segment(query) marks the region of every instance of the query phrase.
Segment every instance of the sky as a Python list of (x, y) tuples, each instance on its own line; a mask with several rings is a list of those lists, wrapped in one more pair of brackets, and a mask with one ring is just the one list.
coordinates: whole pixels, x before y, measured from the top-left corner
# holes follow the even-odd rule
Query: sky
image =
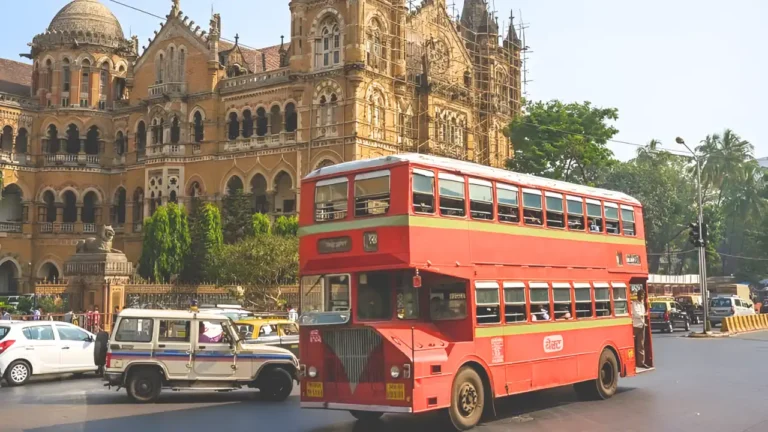
[[(529, 47), (527, 98), (533, 100), (591, 101), (596, 106), (619, 108), (619, 120), (614, 123), (619, 132), (614, 139), (642, 145), (653, 139), (660, 140), (664, 148), (680, 150), (674, 138), (681, 135), (690, 146), (695, 146), (706, 136), (730, 128), (754, 145), (756, 157), (768, 156), (768, 128), (759, 126), (765, 114), (762, 103), (768, 99), (766, 42), (768, 38), (768, 2), (761, 0), (655, 0), (633, 1), (597, 0), (487, 0), (498, 12), (500, 23), (507, 23), (510, 9), (527, 24), (526, 43)], [(207, 31), (212, 7), (222, 18), (223, 36), (231, 40), (238, 33), (241, 42), (253, 48), (279, 44), (281, 35), (290, 35), (289, 0), (181, 0), (182, 11)], [(68, 0), (3, 1), (4, 16), (13, 18), (5, 21), (0, 32), (4, 42), (0, 48), (0, 57), (23, 61), (17, 54), (30, 50), (27, 46), (35, 34), (43, 32), (55, 14)], [(158, 28), (161, 19), (151, 17), (109, 0), (101, 0), (118, 17), (126, 34), (137, 34), (142, 47)], [(163, 16), (169, 12), (172, 0), (119, 0), (123, 3)], [(637, 146), (612, 142), (610, 146), (618, 158), (625, 160), (634, 156)], [(447, 0), (450, 8), (460, 11), (464, 0)]]

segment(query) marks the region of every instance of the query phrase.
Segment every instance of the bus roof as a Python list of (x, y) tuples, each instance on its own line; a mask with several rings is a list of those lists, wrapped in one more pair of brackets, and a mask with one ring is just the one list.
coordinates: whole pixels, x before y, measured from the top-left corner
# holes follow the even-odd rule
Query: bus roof
[(591, 187), (519, 173), (513, 171), (485, 166), (476, 163), (429, 155), (409, 153), (400, 154), (347, 162), (320, 168), (311, 172), (306, 176), (305, 180), (362, 170), (377, 168), (402, 163), (412, 163), (435, 167), (444, 170), (501, 181), (508, 181), (523, 186), (544, 188), (612, 200), (619, 200), (640, 206), (642, 204), (636, 199), (623, 193), (604, 189)]

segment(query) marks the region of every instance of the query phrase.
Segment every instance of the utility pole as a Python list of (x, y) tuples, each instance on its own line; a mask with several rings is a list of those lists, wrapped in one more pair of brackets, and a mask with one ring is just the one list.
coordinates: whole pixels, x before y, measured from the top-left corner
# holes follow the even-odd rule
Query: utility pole
[(698, 205), (698, 220), (697, 224), (698, 230), (698, 240), (697, 244), (699, 252), (699, 271), (700, 285), (702, 296), (703, 317), (704, 321), (703, 326), (703, 333), (707, 333), (708, 317), (708, 295), (706, 279), (706, 260), (704, 234), (705, 230), (703, 218), (703, 207), (701, 177), (701, 165), (700, 160), (696, 153), (689, 147), (681, 137), (677, 137), (676, 142), (684, 146), (692, 155), (697, 167), (697, 183)]

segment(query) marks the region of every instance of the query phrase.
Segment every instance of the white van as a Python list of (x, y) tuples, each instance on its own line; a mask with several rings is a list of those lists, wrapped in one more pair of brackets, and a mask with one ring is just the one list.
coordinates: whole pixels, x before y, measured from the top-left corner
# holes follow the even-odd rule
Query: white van
[(742, 299), (739, 297), (734, 295), (732, 296), (719, 296), (711, 299), (710, 301), (708, 318), (711, 326), (722, 323), (723, 319), (727, 317), (735, 316), (754, 315), (755, 311), (751, 301)]

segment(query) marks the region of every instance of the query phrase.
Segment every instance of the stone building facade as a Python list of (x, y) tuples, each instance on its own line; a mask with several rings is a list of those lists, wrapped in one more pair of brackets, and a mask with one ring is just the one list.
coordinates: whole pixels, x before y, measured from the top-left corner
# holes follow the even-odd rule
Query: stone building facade
[(291, 0), (290, 40), (261, 50), (223, 39), (223, 20), (215, 13), (203, 27), (182, 13), (180, 0), (173, 0), (165, 23), (143, 47), (136, 36), (126, 37), (116, 17), (98, 0), (73, 0), (54, 17), (47, 30), (33, 38), (29, 55), (32, 65), (0, 59), (0, 165), (4, 180), (3, 198), (0, 202), (0, 294), (29, 291), (33, 281), (58, 279), (78, 239), (96, 232), (98, 224), (111, 224), (118, 233), (113, 244), (135, 262), (140, 258), (142, 223), (160, 205), (174, 201), (187, 206), (192, 198), (216, 202), (236, 187), (252, 194), (253, 210), (273, 216), (296, 213), (300, 179), (309, 172), (325, 165), (407, 151), (439, 154), (501, 167), (512, 152), (502, 130), (520, 110), (520, 42), (512, 25), (502, 34), (485, 0), (466, 0), (460, 19), (452, 19), (441, 0), (361, 0)]

